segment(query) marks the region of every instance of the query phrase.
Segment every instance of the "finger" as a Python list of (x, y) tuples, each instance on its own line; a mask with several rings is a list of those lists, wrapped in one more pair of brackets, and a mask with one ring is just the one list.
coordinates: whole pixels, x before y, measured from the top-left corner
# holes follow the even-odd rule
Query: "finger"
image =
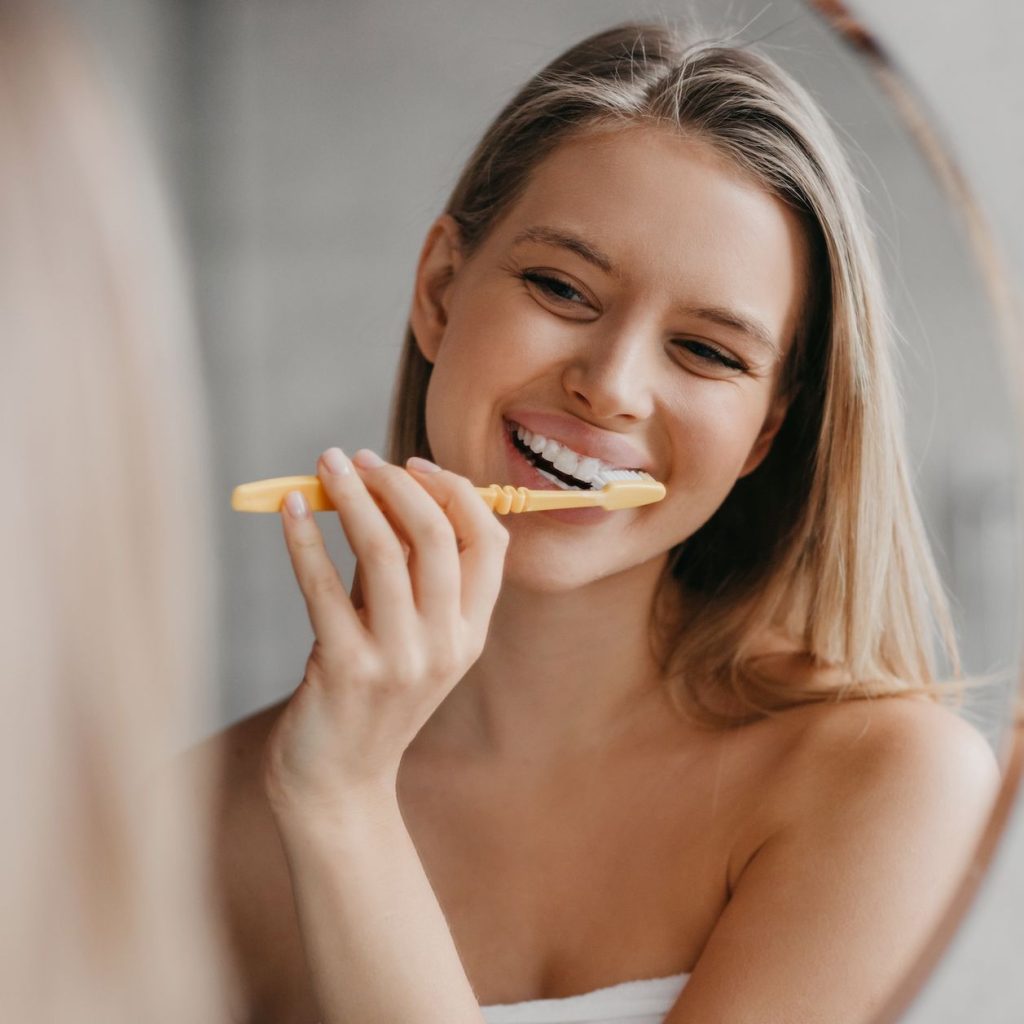
[(292, 495), (287, 496), (281, 507), (282, 521), (286, 544), (296, 578), (305, 601), (310, 622), (317, 639), (325, 649), (342, 649), (356, 640), (366, 640), (366, 633), (324, 544), (322, 535), (309, 509), (308, 504), (300, 493), (293, 492), (300, 499), (301, 511), (297, 516), (291, 509), (298, 508)]
[(461, 568), (454, 529), (441, 508), (404, 468), (385, 463), (378, 466), (359, 470), (364, 482), (399, 536), (408, 546), (408, 572), (416, 608), (421, 617), (429, 619), (446, 615), (450, 618), (459, 609)]
[(464, 619), (485, 633), (500, 590), (509, 535), (468, 479), (446, 470), (420, 471), (413, 462), (409, 467), (410, 473), (429, 492), (444, 511), (456, 534), (461, 570), (460, 608)]
[[(358, 611), (364, 608), (365, 602), (362, 592), (359, 571), (359, 566), (357, 561), (353, 572), (352, 583), (350, 589), (350, 598), (354, 607)], [(407, 563), (410, 551), (408, 544), (401, 538), (399, 537)]]
[(337, 448), (330, 448), (321, 457), (316, 467), (321, 483), (338, 512), (339, 521), (360, 567), (360, 589), (363, 602), (363, 620), (370, 631), (380, 642), (396, 642), (411, 635), (416, 613), (405, 555), (399, 537), (363, 481), (360, 470)]

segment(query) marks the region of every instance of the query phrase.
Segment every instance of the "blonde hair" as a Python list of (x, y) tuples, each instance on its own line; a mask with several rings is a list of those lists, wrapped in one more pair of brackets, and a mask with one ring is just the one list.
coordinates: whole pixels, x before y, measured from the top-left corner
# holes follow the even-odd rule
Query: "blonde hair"
[(0, 667), (4, 704), (0, 725), (0, 817), (5, 827), (0, 857), (0, 1002), (9, 1021), (176, 1024), (227, 1019), (221, 948), (209, 910), (206, 879), (209, 791), (202, 777), (191, 794), (161, 778), (168, 761), (199, 731), (199, 690), (210, 682), (211, 556), (202, 507), (206, 470), (200, 378), (167, 223), (151, 169), (119, 123), (61, 27), (32, 3), (1, 2), (0, 22), (0, 441), (6, 493), (0, 507)]
[[(708, 522), (670, 553), (659, 596), (678, 587), (690, 606), (683, 625), (655, 615), (653, 635), (676, 708), (711, 726), (735, 724), (801, 703), (913, 692), (935, 697), (945, 688), (937, 682), (933, 639), (940, 637), (954, 675), (960, 672), (950, 614), (908, 480), (900, 409), (891, 357), (892, 333), (870, 229), (851, 170), (831, 127), (807, 91), (771, 60), (752, 49), (710, 41), (690, 42), (667, 26), (630, 23), (599, 33), (575, 45), (534, 76), (498, 115), (473, 153), (445, 208), (461, 227), (465, 251), (471, 256), (494, 224), (524, 192), (533, 169), (563, 142), (587, 132), (636, 125), (666, 128), (709, 144), (798, 214), (805, 228), (812, 276), (804, 316), (780, 379), (789, 412), (766, 460), (739, 482)], [(393, 398), (389, 437), (390, 461), (431, 454), (425, 428), (425, 397), (431, 370), (408, 329)], [(812, 670), (803, 682), (775, 676), (758, 645), (766, 634), (780, 637)]]

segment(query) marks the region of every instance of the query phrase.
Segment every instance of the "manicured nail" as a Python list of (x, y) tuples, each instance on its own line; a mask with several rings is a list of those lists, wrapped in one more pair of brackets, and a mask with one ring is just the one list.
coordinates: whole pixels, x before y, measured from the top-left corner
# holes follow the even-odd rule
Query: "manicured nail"
[(286, 498), (286, 504), (289, 512), (293, 518), (298, 519), (305, 518), (307, 511), (307, 503), (302, 493), (297, 491), (291, 491)]
[(362, 468), (366, 469), (375, 468), (384, 464), (384, 460), (380, 458), (377, 454), (368, 449), (359, 449), (353, 457), (353, 461)]
[(408, 459), (406, 463), (407, 468), (415, 471), (427, 473), (440, 471), (441, 467), (430, 461), (419, 457), (413, 456)]
[(349, 473), (351, 468), (347, 457), (341, 449), (337, 447), (331, 447), (324, 452), (322, 456), (323, 461), (327, 467), (331, 472), (339, 475), (343, 475)]

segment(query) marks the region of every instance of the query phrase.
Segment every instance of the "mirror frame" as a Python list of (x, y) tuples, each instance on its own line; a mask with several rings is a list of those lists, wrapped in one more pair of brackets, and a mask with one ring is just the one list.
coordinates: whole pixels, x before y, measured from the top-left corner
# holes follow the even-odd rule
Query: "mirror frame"
[[(926, 113), (926, 104), (871, 29), (840, 0), (805, 0), (808, 6), (867, 67), (887, 97), (937, 181), (952, 208), (961, 216), (995, 319), (996, 334), (1008, 366), (1016, 419), (1018, 473), (1023, 475), (1021, 421), (1024, 406), (1024, 320), (1005, 265), (987, 223), (965, 177)], [(973, 853), (969, 867), (925, 946), (921, 949), (909, 971), (883, 1005), (873, 1024), (898, 1024), (934, 972), (975, 899), (1006, 828), (1020, 791), (1024, 764), (1024, 675), (1021, 671), (1021, 654), (1018, 650), (1016, 691), (1000, 757), (1002, 780), (990, 817)], [(1018, 507), (1018, 534), (1023, 531)]]

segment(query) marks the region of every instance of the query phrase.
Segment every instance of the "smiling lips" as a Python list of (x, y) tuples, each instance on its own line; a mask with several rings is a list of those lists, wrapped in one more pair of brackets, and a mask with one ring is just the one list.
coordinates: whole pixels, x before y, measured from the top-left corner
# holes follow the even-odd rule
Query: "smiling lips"
[(590, 456), (583, 456), (573, 451), (559, 441), (532, 433), (524, 427), (512, 423), (512, 434), (518, 441), (524, 452), (530, 452), (553, 467), (557, 471), (575, 481), (593, 486), (594, 477), (600, 473), (617, 468)]
[(558, 445), (578, 457), (596, 459), (608, 469), (632, 469), (652, 473), (649, 461), (643, 452), (636, 448), (622, 436), (598, 430), (578, 418), (555, 413), (523, 409), (509, 411), (505, 418), (506, 424), (514, 434), (515, 426), (522, 426), (532, 434), (547, 440), (555, 440)]

